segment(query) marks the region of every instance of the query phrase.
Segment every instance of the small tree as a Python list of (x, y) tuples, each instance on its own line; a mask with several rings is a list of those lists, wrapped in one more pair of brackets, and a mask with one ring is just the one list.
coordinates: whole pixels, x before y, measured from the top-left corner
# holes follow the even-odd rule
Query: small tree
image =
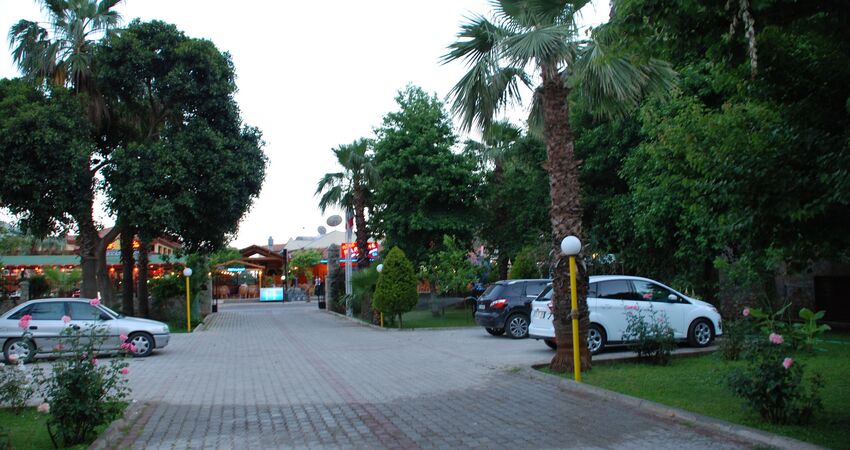
[(289, 272), (295, 277), (296, 283), (299, 277), (303, 276), (307, 279), (308, 283), (312, 281), (311, 279), (313, 275), (312, 271), (312, 267), (321, 261), (321, 254), (316, 250), (310, 249), (299, 252), (293, 256), (288, 265), (289, 267)]
[(536, 264), (533, 250), (529, 247), (524, 247), (517, 255), (514, 260), (513, 264), (510, 269), (509, 278), (512, 279), (532, 279), (540, 277), (540, 272)]
[(397, 247), (393, 247), (388, 254), (383, 264), (383, 269), (378, 279), (372, 304), (375, 309), (393, 316), (398, 315), (400, 329), (402, 325), (402, 314), (411, 310), (415, 307), (418, 297), (416, 289), (417, 281), (413, 266), (402, 250)]

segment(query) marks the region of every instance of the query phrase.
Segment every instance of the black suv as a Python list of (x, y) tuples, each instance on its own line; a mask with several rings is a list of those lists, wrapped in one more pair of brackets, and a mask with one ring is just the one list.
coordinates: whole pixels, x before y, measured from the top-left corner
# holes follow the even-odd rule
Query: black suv
[(487, 332), (495, 336), (502, 335), (507, 331), (508, 335), (515, 339), (528, 337), (528, 328), (530, 321), (531, 303), (544, 289), (551, 280), (547, 279), (526, 279), (524, 280), (510, 280), (500, 281), (490, 285), (482, 295), (476, 300), (475, 320), (478, 325), (485, 327)]

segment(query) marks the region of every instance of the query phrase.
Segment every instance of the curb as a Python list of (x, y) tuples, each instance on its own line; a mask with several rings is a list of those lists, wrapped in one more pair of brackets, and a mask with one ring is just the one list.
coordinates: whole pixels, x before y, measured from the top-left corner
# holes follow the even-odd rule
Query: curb
[(342, 319), (344, 319), (355, 322), (363, 326), (379, 330), (390, 332), (413, 332), (430, 331), (463, 330), (473, 328), (472, 326), (450, 327), (420, 328), (404, 329), (383, 327), (365, 322), (355, 317), (351, 317), (329, 310), (323, 310), (327, 313)]
[(132, 402), (124, 411), (122, 416), (111, 423), (107, 428), (88, 448), (90, 450), (103, 450), (116, 448), (124, 438), (129, 430), (138, 420), (148, 405), (146, 402)]
[(547, 374), (531, 368), (522, 368), (519, 372), (537, 380), (556, 385), (564, 390), (604, 400), (618, 402), (635, 408), (654, 416), (664, 419), (672, 419), (684, 422), (691, 426), (752, 443), (779, 449), (792, 449), (819, 450), (824, 448), (813, 444), (736, 424), (647, 400), (619, 393), (595, 386), (580, 383), (554, 375)]

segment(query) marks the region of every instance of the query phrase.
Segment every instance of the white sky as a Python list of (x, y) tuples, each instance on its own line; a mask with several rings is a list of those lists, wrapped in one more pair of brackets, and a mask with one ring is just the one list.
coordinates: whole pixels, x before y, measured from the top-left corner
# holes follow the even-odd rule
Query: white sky
[[(230, 52), (235, 66), (239, 91), (236, 97), (245, 123), (262, 129), (270, 162), (262, 192), (241, 224), (238, 238), (231, 244), (241, 248), (253, 244), (265, 245), (270, 235), (279, 244), (296, 235), (317, 235), (316, 230), (333, 211), (320, 215), (314, 191), (322, 174), (338, 170), (330, 149), (362, 137), (371, 137), (385, 114), (396, 109), (396, 92), (410, 82), (443, 99), (464, 72), (460, 62), (443, 66), (438, 61), (455, 38), (464, 17), (490, 12), (488, 0), (434, 0), (427, 2), (384, 0), (304, 2), (245, 0), (236, 3), (217, 0), (125, 0), (117, 6), (127, 24), (134, 18), (171, 22), (189, 36), (210, 39), (220, 50)], [(11, 59), (7, 34), (10, 27), (20, 19), (41, 20), (43, 16), (35, 0), (0, 0), (0, 32), (5, 44), (0, 51), (0, 79), (20, 76)], [(608, 0), (596, 0), (582, 11), (585, 24), (598, 24), (608, 19)], [(99, 219), (108, 226), (114, 221), (101, 212)], [(518, 112), (511, 117), (524, 117)]]

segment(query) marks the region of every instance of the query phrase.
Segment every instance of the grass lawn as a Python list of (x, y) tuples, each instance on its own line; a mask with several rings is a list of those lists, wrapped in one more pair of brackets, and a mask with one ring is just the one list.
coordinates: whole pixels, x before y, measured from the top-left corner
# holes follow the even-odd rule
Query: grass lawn
[[(30, 407), (23, 410), (20, 415), (15, 415), (11, 409), (4, 408), (0, 409), (0, 426), (8, 435), (8, 440), (12, 448), (19, 449), (52, 449), (53, 445), (47, 430), (46, 423), (48, 416), (44, 414), (38, 413), (34, 407)], [(83, 450), (88, 448), (89, 444), (82, 444), (72, 447), (67, 447), (68, 449)], [(109, 425), (104, 425), (95, 429), (98, 435), (106, 429)], [(5, 444), (1, 440), (0, 444)]]
[[(187, 331), (186, 322), (184, 317), (184, 320), (173, 320), (166, 322), (169, 327), (170, 333), (186, 333)], [(193, 333), (197, 326), (204, 322), (200, 320), (192, 320), (192, 327)]]
[(476, 326), (469, 309), (465, 308), (463, 309), (446, 309), (444, 315), (440, 317), (433, 317), (430, 310), (411, 311), (403, 315), (403, 329), (431, 328), (459, 327), (470, 326)]
[(670, 366), (663, 367), (628, 363), (597, 366), (582, 376), (583, 382), (618, 392), (687, 410), (704, 415), (790, 437), (830, 448), (850, 448), (850, 333), (828, 333), (817, 347), (824, 350), (811, 354), (794, 354), (795, 361), (806, 363), (806, 373), (817, 372), (823, 377), (824, 387), (821, 393), (824, 407), (808, 425), (774, 425), (763, 422), (759, 416), (745, 408), (743, 400), (734, 396), (724, 383), (725, 376), (732, 367), (743, 362), (732, 363), (723, 361), (715, 354), (698, 357), (674, 359)]

